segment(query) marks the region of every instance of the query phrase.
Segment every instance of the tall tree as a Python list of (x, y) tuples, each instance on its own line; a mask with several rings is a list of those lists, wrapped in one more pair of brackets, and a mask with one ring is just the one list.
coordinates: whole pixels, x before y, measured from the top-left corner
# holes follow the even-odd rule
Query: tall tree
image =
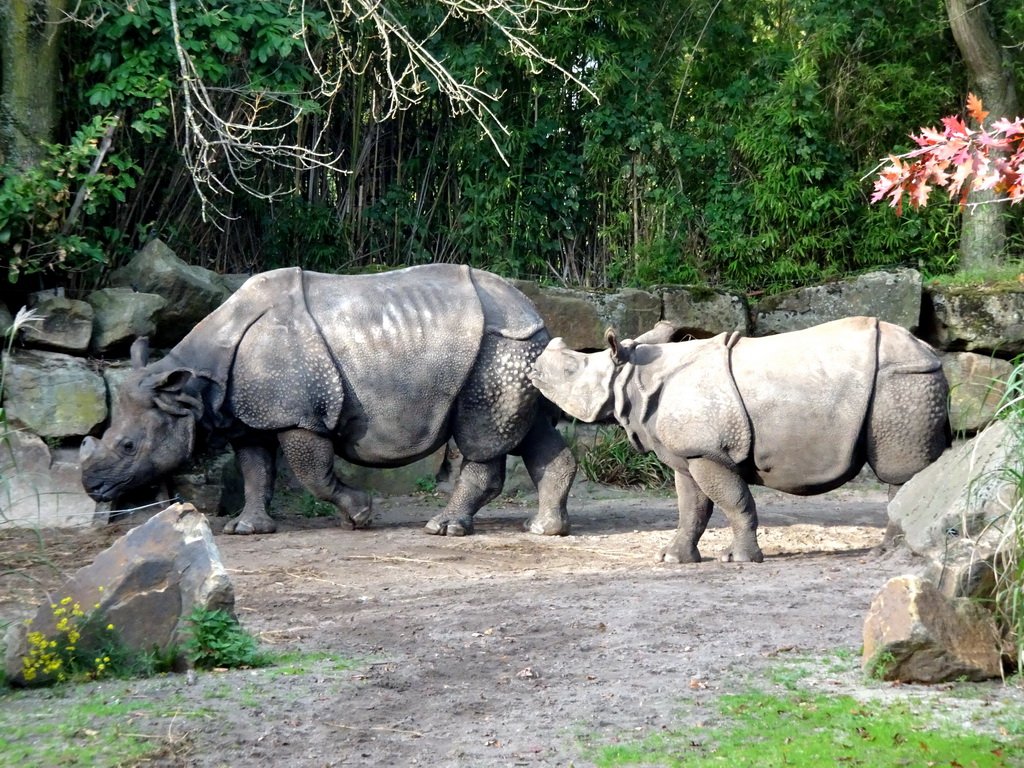
[[(967, 67), (970, 89), (983, 103), (988, 113), (981, 127), (988, 130), (994, 122), (1002, 118), (1012, 119), (1018, 115), (1019, 107), (1012, 68), (1009, 59), (1009, 48), (1000, 45), (992, 16), (989, 12), (989, 0), (944, 0), (952, 31)], [(1000, 264), (1005, 254), (1006, 237), (1005, 214), (1008, 202), (995, 202), (999, 195), (991, 190), (971, 191), (963, 216), (960, 256), (962, 270), (981, 269)]]
[(53, 143), (58, 120), (59, 46), (66, 2), (62, 0), (0, 0), (0, 165), (9, 165), (23, 171), (38, 164), (45, 151), (43, 143)]

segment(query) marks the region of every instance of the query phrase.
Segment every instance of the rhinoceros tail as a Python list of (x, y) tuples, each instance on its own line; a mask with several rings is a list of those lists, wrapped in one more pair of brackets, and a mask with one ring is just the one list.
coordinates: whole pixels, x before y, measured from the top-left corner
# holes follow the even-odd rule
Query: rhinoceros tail
[(473, 269), (470, 275), (483, 309), (485, 321), (485, 331), (516, 340), (527, 340), (545, 328), (544, 322), (532, 301), (510, 283), (499, 276)]

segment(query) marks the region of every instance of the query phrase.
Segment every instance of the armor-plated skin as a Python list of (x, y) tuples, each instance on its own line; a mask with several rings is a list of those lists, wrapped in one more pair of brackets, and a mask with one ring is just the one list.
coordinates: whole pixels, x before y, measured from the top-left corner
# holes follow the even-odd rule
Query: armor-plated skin
[(297, 478), (317, 497), (334, 503), (354, 527), (368, 524), (372, 507), (367, 493), (344, 486), (332, 470), (335, 454), (355, 464), (374, 467), (400, 466), (427, 456), (453, 438), (463, 456), (462, 470), (446, 509), (426, 523), (428, 533), (455, 535), (472, 534), (474, 513), (502, 491), (506, 454), (520, 455), (540, 492), (539, 511), (525, 526), (533, 533), (564, 536), (570, 529), (565, 503), (577, 465), (553, 423), (558, 413), (529, 382), (529, 370), (550, 338), (533, 304), (505, 279), (463, 266), (437, 264), (372, 275), (328, 275), (291, 268), (256, 275), (194, 329), (162, 359), (149, 365), (144, 346), (132, 348), (136, 370), (122, 388), (110, 427), (99, 441), (87, 437), (81, 450), (83, 485), (94, 499), (109, 500), (167, 474), (205, 443), (231, 441), (243, 474), (246, 501), (242, 513), (225, 527), (227, 533), (270, 533), (276, 528), (268, 513), (278, 444)]
[(873, 318), (855, 317), (776, 336), (746, 339), (732, 332), (705, 340), (671, 343), (645, 343), (668, 340), (671, 329), (660, 326), (636, 340), (620, 341), (608, 330), (609, 351), (587, 354), (570, 351), (561, 339), (553, 339), (538, 359), (531, 379), (545, 396), (569, 414), (585, 421), (618, 420), (638, 450), (652, 452), (674, 471), (679, 507), (678, 533), (658, 558), (668, 562), (700, 562), (697, 544), (717, 503), (729, 518), (735, 539), (721, 556), (723, 560), (762, 562), (763, 556), (756, 539), (757, 515), (749, 485), (759, 485), (803, 496), (823, 493), (849, 482), (867, 462), (881, 481), (890, 484), (890, 492), (938, 458), (951, 442), (947, 408), (948, 386), (935, 353), (905, 329)]

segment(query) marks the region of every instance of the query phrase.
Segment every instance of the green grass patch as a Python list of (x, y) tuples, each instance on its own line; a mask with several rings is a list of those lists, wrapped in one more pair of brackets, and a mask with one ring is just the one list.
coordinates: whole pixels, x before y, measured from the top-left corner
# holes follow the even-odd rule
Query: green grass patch
[(602, 484), (626, 488), (659, 490), (671, 487), (674, 482), (674, 473), (652, 453), (642, 453), (633, 446), (622, 429), (618, 427), (602, 427), (597, 432), (595, 439), (588, 444), (581, 440), (570, 438), (571, 447), (576, 455), (580, 469), (588, 480)]
[[(144, 733), (135, 721), (144, 718), (205, 716), (202, 712), (183, 712), (169, 703), (121, 702), (108, 688), (79, 698), (46, 695), (39, 691), (10, 692), (0, 696), (0, 767), (57, 766), (100, 768), (139, 764), (155, 756), (166, 755), (172, 746), (167, 740), (166, 733)], [(26, 717), (27, 704), (31, 704), (31, 717)]]
[[(721, 722), (710, 729), (700, 727), (652, 735), (638, 741), (594, 747), (589, 757), (601, 768), (635, 765), (679, 766), (698, 768), (702, 766), (778, 766), (814, 768), (825, 765), (891, 766), (910, 768), (933, 766), (955, 766), (981, 768), (1024, 766), (1024, 745), (1004, 727), (1002, 735), (960, 729), (938, 720), (934, 714), (918, 712), (912, 699), (894, 703), (862, 703), (849, 696), (783, 694), (779, 696), (753, 693), (724, 696), (718, 701)], [(1020, 722), (1020, 706), (1006, 716), (1006, 723)]]

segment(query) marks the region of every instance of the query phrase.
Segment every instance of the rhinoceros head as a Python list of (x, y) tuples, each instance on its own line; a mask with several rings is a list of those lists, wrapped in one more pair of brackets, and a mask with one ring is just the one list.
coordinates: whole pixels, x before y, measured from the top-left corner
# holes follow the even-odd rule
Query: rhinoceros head
[[(88, 494), (97, 501), (110, 501), (132, 489), (152, 482), (171, 471), (191, 455), (194, 447), (197, 420), (202, 416), (203, 405), (201, 400), (186, 391), (193, 376), (191, 371), (183, 369), (156, 372), (140, 366), (124, 383), (119, 394), (111, 424), (99, 440), (88, 437), (83, 442), (80, 453), (83, 486)], [(139, 367), (140, 361), (133, 348), (133, 359)]]
[(628, 349), (619, 344), (616, 334), (609, 328), (605, 337), (609, 344), (609, 350), (592, 353), (575, 352), (567, 346), (561, 338), (552, 339), (535, 362), (531, 377), (534, 384), (542, 394), (568, 414), (583, 421), (591, 422), (608, 418), (612, 415), (614, 402), (612, 384), (617, 369), (628, 360)]

